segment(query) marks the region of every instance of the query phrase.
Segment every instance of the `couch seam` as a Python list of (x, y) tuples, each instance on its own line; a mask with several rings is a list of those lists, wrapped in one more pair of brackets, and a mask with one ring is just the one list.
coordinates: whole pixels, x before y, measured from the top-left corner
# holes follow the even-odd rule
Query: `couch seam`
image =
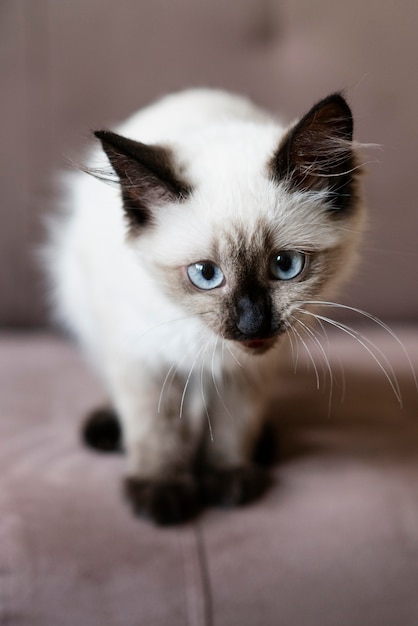
[(178, 531), (178, 535), (182, 562), (185, 611), (186, 622), (187, 626), (213, 626), (212, 597), (212, 593), (208, 566), (207, 555), (203, 534), (199, 525), (197, 523)]

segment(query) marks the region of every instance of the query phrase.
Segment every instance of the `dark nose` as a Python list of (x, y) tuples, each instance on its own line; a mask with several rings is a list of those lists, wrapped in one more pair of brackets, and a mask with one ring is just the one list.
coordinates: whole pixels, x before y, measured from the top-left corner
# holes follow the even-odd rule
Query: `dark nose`
[(236, 326), (241, 335), (240, 339), (261, 338), (271, 335), (271, 303), (268, 297), (264, 297), (252, 298), (248, 296), (242, 296), (237, 302), (236, 307), (237, 315)]

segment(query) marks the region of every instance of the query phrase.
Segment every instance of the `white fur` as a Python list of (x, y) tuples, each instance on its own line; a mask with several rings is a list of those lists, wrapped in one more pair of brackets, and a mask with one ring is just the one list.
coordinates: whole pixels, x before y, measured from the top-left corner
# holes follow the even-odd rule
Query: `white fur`
[[(100, 373), (123, 423), (131, 473), (139, 477), (154, 477), (186, 465), (209, 419), (213, 428), (213, 454), (219, 463), (237, 464), (246, 460), (250, 442), (258, 426), (263, 395), (254, 384), (255, 372), (265, 377), (278, 353), (275, 348), (263, 356), (248, 356), (229, 342), (227, 346), (207, 328), (200, 317), (195, 317), (162, 291), (155, 274), (155, 267), (179, 267), (211, 257), (212, 251), (207, 245), (228, 226), (231, 218), (250, 234), (255, 229), (260, 218), (271, 224), (278, 249), (320, 250), (344, 246), (348, 259), (360, 229), (360, 217), (349, 224), (353, 235), (347, 236), (346, 228), (332, 228), (321, 203), (321, 194), (291, 193), (265, 176), (265, 166), (277, 148), (285, 130), (278, 121), (242, 98), (218, 91), (193, 90), (167, 97), (132, 117), (116, 131), (134, 140), (171, 146), (191, 185), (197, 188), (192, 201), (168, 205), (156, 213), (158, 223), (130, 246), (126, 241), (126, 222), (122, 208), (119, 189), (83, 174), (73, 174), (66, 179), (66, 214), (54, 223), (48, 258), (55, 310), (60, 320), (74, 332)], [(93, 165), (104, 162), (105, 156), (97, 149), (90, 160)], [(235, 382), (225, 385), (222, 378), (226, 370), (235, 376)], [(161, 413), (172, 414), (177, 426), (158, 416), (158, 404)], [(232, 441), (225, 452), (216, 442), (229, 437)], [(174, 374), (183, 378), (178, 390), (171, 380)], [(185, 386), (181, 421), (178, 415)]]

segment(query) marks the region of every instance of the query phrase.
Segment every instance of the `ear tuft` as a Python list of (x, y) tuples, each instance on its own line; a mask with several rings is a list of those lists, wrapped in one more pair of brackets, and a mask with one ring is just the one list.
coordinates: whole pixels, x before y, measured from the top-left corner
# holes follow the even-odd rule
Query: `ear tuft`
[(275, 179), (286, 182), (292, 188), (302, 191), (328, 191), (330, 206), (337, 210), (345, 210), (350, 206), (354, 190), (354, 180), (357, 168), (352, 142), (353, 132), (353, 120), (350, 108), (341, 94), (335, 93), (317, 103), (288, 133), (282, 142), (271, 163), (272, 172)]
[(183, 201), (191, 191), (190, 186), (179, 178), (176, 172), (173, 154), (169, 148), (141, 143), (127, 138), (107, 130), (97, 130), (92, 132), (100, 142), (105, 153), (120, 182), (122, 192), (123, 206), (129, 221), (130, 227), (135, 230), (151, 222), (154, 210), (168, 202)]

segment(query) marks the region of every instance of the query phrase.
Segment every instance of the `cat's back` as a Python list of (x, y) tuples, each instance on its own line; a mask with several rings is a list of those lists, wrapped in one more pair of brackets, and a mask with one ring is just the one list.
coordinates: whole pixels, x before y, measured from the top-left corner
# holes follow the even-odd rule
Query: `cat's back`
[(147, 143), (160, 142), (166, 140), (181, 140), (186, 134), (193, 134), (214, 125), (218, 126), (236, 122), (271, 123), (272, 119), (266, 112), (259, 108), (246, 98), (217, 89), (203, 88), (194, 88), (166, 96), (136, 113), (118, 128), (119, 132), (131, 138)]

